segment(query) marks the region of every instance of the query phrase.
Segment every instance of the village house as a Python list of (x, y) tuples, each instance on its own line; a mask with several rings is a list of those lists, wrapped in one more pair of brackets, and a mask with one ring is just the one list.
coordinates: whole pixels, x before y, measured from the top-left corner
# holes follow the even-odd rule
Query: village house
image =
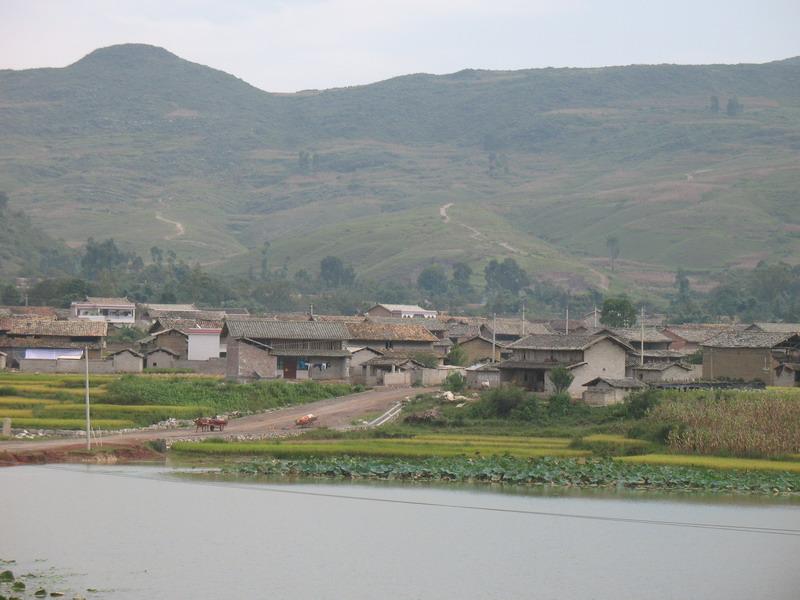
[(270, 353), (270, 347), (254, 340), (247, 338), (233, 338), (228, 341), (228, 351), (226, 359), (226, 378), (238, 381), (244, 381), (267, 378), (276, 378), (278, 371), (277, 362), (278, 358)]
[(638, 381), (647, 383), (668, 382), (689, 382), (697, 380), (701, 373), (700, 365), (689, 365), (679, 361), (670, 361), (652, 362), (641, 364), (636, 360), (633, 364), (629, 363), (626, 371), (630, 379), (634, 379)]
[(715, 324), (687, 324), (675, 326), (671, 325), (662, 328), (661, 333), (672, 340), (668, 349), (680, 352), (687, 355), (698, 352), (702, 343), (723, 332), (732, 329), (731, 325)]
[(552, 332), (560, 334), (585, 334), (595, 329), (580, 319), (572, 319), (568, 320), (564, 319), (555, 319), (547, 321), (546, 325)]
[(145, 367), (149, 369), (173, 369), (176, 367), (177, 361), (181, 359), (181, 356), (167, 347), (156, 347), (146, 352), (145, 357)]
[(486, 319), (480, 326), (480, 335), (489, 340), (493, 338), (497, 341), (507, 343), (513, 342), (529, 335), (550, 335), (556, 333), (544, 323), (532, 322), (519, 319), (507, 318), (499, 318), (495, 319)]
[(475, 364), (465, 369), (466, 386), (472, 389), (481, 389), (494, 388), (500, 386), (501, 382), (501, 377), (500, 370), (495, 366), (491, 364)]
[(645, 350), (667, 350), (672, 342), (671, 338), (665, 335), (654, 328), (644, 328), (644, 334), (642, 332), (642, 328), (615, 328), (609, 330), (613, 335), (624, 341), (634, 348), (634, 350), (639, 351), (642, 345), (642, 337), (644, 336), (644, 342), (643, 346)]
[(141, 352), (149, 356), (150, 352), (156, 349), (164, 349), (168, 350), (179, 360), (187, 360), (189, 352), (189, 335), (184, 331), (177, 328), (171, 328), (158, 331), (141, 339), (137, 343), (141, 350)]
[(498, 361), (502, 359), (507, 358), (511, 355), (511, 351), (506, 348), (507, 343), (501, 342), (497, 342), (493, 345), (492, 340), (482, 335), (477, 335), (461, 342), (459, 346), (464, 352), (467, 358), (466, 364), (471, 365), (482, 362), (493, 361)]
[(4, 352), (0, 352), (0, 370), (2, 370), (6, 369), (7, 361), (7, 354)]
[(508, 349), (512, 351), (511, 357), (497, 365), (501, 372), (501, 381), (519, 386), (537, 392), (554, 393), (555, 389), (548, 374), (556, 367), (563, 367), (569, 370), (574, 378), (567, 392), (574, 398), (582, 397), (584, 384), (598, 376), (613, 379), (625, 379), (626, 357), (633, 350), (627, 343), (605, 331), (597, 334), (539, 335), (529, 336), (509, 345)]
[(377, 323), (369, 320), (358, 323), (345, 323), (344, 326), (348, 332), (349, 345), (358, 345), (396, 352), (418, 353), (434, 353), (434, 344), (438, 339), (423, 326), (416, 324)]
[(800, 334), (800, 323), (768, 322), (756, 322), (746, 328), (746, 331), (752, 331), (768, 333)]
[(88, 297), (83, 301), (71, 302), (71, 317), (80, 320), (103, 321), (116, 326), (130, 326), (136, 323), (136, 304), (125, 298)]
[(113, 371), (119, 373), (138, 373), (142, 372), (144, 365), (144, 355), (129, 348), (124, 348), (105, 357), (112, 362)]
[(404, 354), (396, 355), (392, 353), (387, 353), (369, 360), (362, 364), (362, 379), (365, 384), (371, 386), (381, 385), (390, 386), (407, 386), (420, 379), (424, 365)]
[(349, 375), (350, 352), (346, 347), (346, 342), (350, 337), (350, 333), (344, 324), (336, 322), (306, 321), (279, 321), (271, 319), (234, 319), (228, 318), (222, 330), (223, 343), (229, 346), (232, 340), (246, 338), (269, 347), (269, 353), (277, 358), (273, 373), (264, 373), (264, 377), (282, 377), (286, 379), (347, 379)]
[(58, 309), (46, 306), (0, 306), (0, 317), (25, 317), (30, 319), (35, 318), (54, 320), (59, 318)]
[(640, 391), (649, 388), (646, 384), (634, 379), (616, 379), (604, 377), (598, 377), (583, 384), (586, 389), (583, 393), (582, 397), (584, 402), (590, 406), (605, 406), (622, 403), (628, 395), (634, 392)]
[(701, 345), (703, 354), (703, 380), (721, 380), (760, 381), (769, 386), (778, 386), (791, 387), (796, 385), (800, 379), (794, 369), (800, 368), (800, 335), (793, 333), (770, 333), (759, 331), (722, 332)]
[(425, 309), (417, 305), (393, 304), (389, 304), (379, 303), (367, 310), (365, 314), (371, 317), (387, 317), (410, 318), (436, 318), (438, 314), (437, 311)]
[(10, 318), (0, 318), (0, 348), (7, 356), (7, 366), (18, 367), (21, 360), (39, 360), (78, 359), (83, 356), (84, 350), (88, 351), (89, 358), (100, 359), (105, 346), (108, 324), (104, 321), (73, 321), (42, 319)]
[(205, 361), (212, 359), (219, 358), (221, 354), (221, 328), (190, 328), (182, 330), (187, 336), (187, 358), (191, 361)]

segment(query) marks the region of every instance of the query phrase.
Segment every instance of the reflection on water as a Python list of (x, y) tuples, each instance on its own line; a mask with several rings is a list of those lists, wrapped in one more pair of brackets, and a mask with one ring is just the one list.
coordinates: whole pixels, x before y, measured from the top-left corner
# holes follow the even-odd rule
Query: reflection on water
[[(795, 599), (800, 581), (793, 563), (800, 550), (800, 535), (800, 505), (759, 497), (709, 497), (545, 488), (504, 488), (501, 494), (486, 486), (399, 485), (383, 482), (299, 482), (186, 478), (155, 467), (58, 466), (0, 469), (0, 558), (15, 558), (23, 570), (40, 558), (68, 573), (73, 590), (89, 586), (115, 590), (109, 598), (532, 598), (754, 598)], [(729, 529), (700, 528), (695, 525), (734, 527)], [(771, 528), (771, 532), (743, 528)]]

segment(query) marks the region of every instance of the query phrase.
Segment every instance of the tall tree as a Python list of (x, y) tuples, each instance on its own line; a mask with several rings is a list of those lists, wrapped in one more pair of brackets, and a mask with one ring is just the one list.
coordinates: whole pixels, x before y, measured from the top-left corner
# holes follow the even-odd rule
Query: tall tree
[(710, 109), (712, 113), (718, 113), (720, 110), (720, 104), (718, 96), (714, 95), (713, 94), (710, 98)]
[(611, 269), (613, 273), (615, 269), (615, 261), (618, 257), (620, 253), (620, 243), (619, 239), (616, 235), (612, 235), (607, 237), (606, 244), (610, 256), (611, 264)]
[(335, 256), (327, 256), (320, 262), (320, 277), (324, 284), (329, 287), (337, 287), (345, 285), (352, 285), (355, 281), (355, 273), (351, 266), (346, 266), (340, 258)]
[(452, 282), (453, 286), (460, 294), (464, 296), (472, 294), (473, 290), (470, 280), (473, 272), (470, 266), (464, 262), (456, 262), (453, 266)]
[(636, 310), (630, 300), (625, 296), (606, 298), (603, 304), (600, 321), (604, 325), (611, 327), (632, 327), (636, 322)]
[(448, 284), (447, 277), (442, 266), (437, 264), (426, 267), (419, 275), (417, 279), (417, 284), (420, 289), (434, 295), (441, 295), (446, 293)]
[(484, 269), (484, 274), (488, 290), (497, 291), (504, 290), (517, 294), (524, 288), (530, 285), (530, 279), (528, 275), (518, 264), (513, 258), (506, 258), (502, 263), (493, 258)]
[(0, 191), (0, 213), (4, 212), (8, 205), (8, 201), (9, 201), (8, 195), (4, 191)]

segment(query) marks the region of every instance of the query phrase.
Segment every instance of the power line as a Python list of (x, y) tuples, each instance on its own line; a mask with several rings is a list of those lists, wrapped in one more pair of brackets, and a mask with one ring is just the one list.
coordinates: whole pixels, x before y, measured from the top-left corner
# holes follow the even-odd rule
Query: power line
[[(90, 471), (85, 473), (132, 478), (147, 479), (169, 483), (184, 483), (262, 492), (334, 499), (362, 501), (390, 504), (436, 508), (476, 511), (583, 520), (702, 529), (747, 533), (800, 537), (800, 529), (731, 525), (722, 524), (657, 520), (557, 512), (454, 504), (352, 495), (276, 488), (262, 485), (257, 487), (227, 482), (201, 481), (186, 479), (172, 479), (147, 475)], [(48, 468), (64, 470), (73, 470), (50, 465)]]

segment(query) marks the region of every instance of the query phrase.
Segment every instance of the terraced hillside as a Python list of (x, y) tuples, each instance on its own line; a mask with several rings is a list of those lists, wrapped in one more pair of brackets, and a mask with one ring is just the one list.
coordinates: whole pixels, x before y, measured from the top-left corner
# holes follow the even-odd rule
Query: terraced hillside
[[(321, 257), (332, 253), (353, 262), (359, 275), (376, 278), (410, 278), (434, 258), (446, 262), (466, 259), (478, 270), (492, 257), (513, 256), (531, 271), (577, 288), (639, 285), (657, 290), (671, 285), (676, 267), (704, 270), (752, 266), (762, 259), (800, 261), (800, 60), (794, 59), (760, 65), (638, 66), (591, 69), (547, 69), (501, 72), (468, 70), (446, 76), (410, 75), (366, 86), (291, 94), (268, 94), (224, 73), (183, 60), (162, 49), (138, 44), (100, 49), (67, 68), (0, 72), (0, 187), (44, 229), (74, 247), (89, 237), (113, 237), (146, 256), (154, 244), (217, 269), (245, 271), (260, 261), (260, 247), (269, 240), (272, 265), (314, 271)], [(609, 235), (619, 238), (621, 251), (616, 272), (611, 273), (605, 245)], [(745, 110), (725, 111), (730, 98), (736, 98)], [(711, 95), (719, 97), (720, 111), (709, 109)]]

